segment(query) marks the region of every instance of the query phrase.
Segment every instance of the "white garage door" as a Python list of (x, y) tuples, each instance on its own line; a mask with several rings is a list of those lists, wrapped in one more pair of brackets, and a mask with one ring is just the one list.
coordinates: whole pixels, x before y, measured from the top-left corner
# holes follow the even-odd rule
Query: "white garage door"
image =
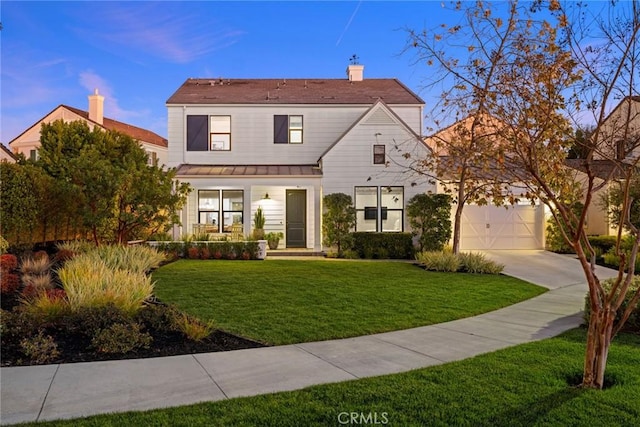
[(463, 210), (461, 228), (461, 250), (517, 249), (543, 249), (544, 223), (544, 210), (542, 205), (533, 206), (529, 205), (518, 205), (506, 207), (466, 205)]

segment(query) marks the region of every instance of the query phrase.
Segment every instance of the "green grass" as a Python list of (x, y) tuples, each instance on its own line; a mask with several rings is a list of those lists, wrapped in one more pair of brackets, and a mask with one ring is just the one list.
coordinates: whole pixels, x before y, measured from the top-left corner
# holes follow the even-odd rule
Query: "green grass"
[(154, 272), (155, 293), (162, 301), (176, 304), (180, 309), (206, 321), (212, 320), (223, 330), (269, 344), (284, 344), (350, 337), (439, 323), (479, 314), (510, 305), (543, 293), (543, 288), (506, 276), (428, 272), (410, 263), (390, 262), (272, 260), (257, 262), (182, 260), (165, 266)]
[(338, 417), (341, 412), (377, 413), (380, 421), (384, 412), (390, 426), (635, 426), (640, 424), (640, 337), (624, 333), (616, 338), (611, 348), (606, 376), (617, 380), (617, 384), (603, 391), (577, 389), (568, 385), (567, 378), (580, 375), (584, 353), (585, 331), (576, 329), (555, 338), (513, 347), (461, 361), (405, 373), (312, 387), (303, 390), (142, 412), (96, 416), (78, 420), (36, 424), (41, 426), (339, 426)]

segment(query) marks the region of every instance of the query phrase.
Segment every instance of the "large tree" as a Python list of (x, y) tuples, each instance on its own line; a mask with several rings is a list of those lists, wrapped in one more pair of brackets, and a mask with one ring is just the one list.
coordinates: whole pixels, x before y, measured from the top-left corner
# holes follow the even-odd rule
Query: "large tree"
[(40, 156), (38, 163), (46, 172), (75, 194), (83, 224), (96, 244), (105, 241), (124, 243), (130, 238), (140, 238), (178, 222), (176, 213), (183, 205), (190, 190), (187, 184), (175, 181), (175, 170), (165, 171), (156, 166), (149, 166), (147, 155), (137, 142), (127, 135), (115, 131), (105, 130), (96, 127), (92, 130), (83, 122), (70, 122), (56, 121), (50, 124), (42, 124)]
[[(443, 24), (432, 29), (419, 31), (408, 30), (409, 41), (407, 49), (415, 55), (416, 63), (427, 65), (431, 69), (425, 80), (426, 89), (437, 91), (438, 98), (427, 117), (433, 126), (428, 129), (431, 133), (426, 140), (432, 150), (431, 155), (414, 164), (416, 170), (439, 181), (444, 191), (452, 196), (455, 206), (452, 246), (454, 253), (459, 253), (463, 209), (466, 204), (504, 204), (506, 181), (502, 175), (495, 173), (496, 165), (504, 160), (503, 145), (496, 143), (502, 124), (489, 114), (488, 107), (496, 100), (496, 79), (510, 66), (514, 53), (512, 49), (523, 20), (520, 9), (513, 5), (502, 14), (493, 16), (490, 9), (479, 3), (464, 9), (459, 1), (452, 8), (463, 16), (455, 25)], [(443, 128), (446, 122), (455, 121)]]
[[(631, 220), (633, 178), (637, 173), (639, 148), (633, 125), (639, 118), (632, 116), (632, 102), (638, 95), (640, 12), (637, 1), (604, 3), (569, 3), (565, 6), (553, 0), (527, 3), (526, 7), (514, 1), (494, 5), (482, 2), (454, 4), (454, 9), (474, 18), (475, 22), (469, 35), (463, 26), (447, 28), (423, 35), (436, 41), (448, 40), (448, 44), (435, 49), (425, 50), (418, 44), (428, 64), (430, 59), (441, 62), (433, 52), (467, 49), (471, 59), (461, 68), (455, 60), (440, 77), (441, 84), (455, 92), (457, 86), (475, 84), (477, 76), (483, 76), (483, 85), (477, 85), (471, 101), (477, 98), (475, 111), (482, 111), (496, 121), (494, 144), (501, 148), (492, 165), (500, 175), (525, 184), (528, 190), (524, 194), (505, 187), (503, 197), (528, 197), (546, 204), (558, 224), (564, 239), (576, 252), (589, 287), (590, 317), (584, 366), (583, 387), (599, 388), (603, 386), (608, 351), (612, 339), (621, 328), (640, 298), (640, 289), (624, 313), (617, 313), (634, 276), (633, 267), (640, 243), (640, 234)], [(595, 264), (595, 253), (587, 238), (585, 224), (587, 212), (596, 192), (615, 179), (622, 189), (620, 222), (630, 230), (635, 242), (610, 291), (602, 286)], [(473, 61), (473, 52), (486, 45), (484, 33), (473, 29), (488, 27), (500, 28), (505, 25), (509, 27), (497, 48), (483, 52), (486, 61)], [(575, 171), (565, 167), (568, 149), (582, 143), (582, 168), (586, 176), (583, 187), (575, 179)], [(574, 125), (591, 126), (594, 130), (588, 138), (575, 138)], [(455, 105), (449, 112), (454, 119), (469, 112), (468, 107)], [(475, 168), (486, 168), (486, 159), (481, 156)], [(573, 209), (575, 200), (582, 200), (583, 210)], [(613, 115), (612, 111), (617, 104), (621, 114)], [(603, 174), (603, 160), (609, 171)], [(495, 146), (487, 151), (495, 156)], [(618, 234), (618, 248), (622, 235), (621, 229)], [(505, 22), (497, 16), (510, 16)], [(502, 6), (508, 7), (508, 11), (498, 10)]]

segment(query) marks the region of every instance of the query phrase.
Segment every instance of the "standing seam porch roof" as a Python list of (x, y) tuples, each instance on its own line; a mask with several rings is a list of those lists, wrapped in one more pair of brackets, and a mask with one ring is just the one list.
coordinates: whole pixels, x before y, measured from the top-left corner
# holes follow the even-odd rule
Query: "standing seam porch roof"
[(322, 171), (319, 166), (314, 164), (310, 165), (205, 165), (181, 164), (177, 170), (177, 176), (181, 177), (188, 176), (203, 176), (232, 177), (253, 176), (292, 177), (296, 176), (315, 177), (322, 177)]

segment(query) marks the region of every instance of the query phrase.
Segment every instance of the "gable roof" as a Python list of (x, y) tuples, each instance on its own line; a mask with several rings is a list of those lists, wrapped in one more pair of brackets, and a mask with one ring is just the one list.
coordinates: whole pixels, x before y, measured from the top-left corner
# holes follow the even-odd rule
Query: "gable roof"
[(151, 131), (131, 125), (105, 117), (103, 119), (103, 123), (102, 125), (89, 119), (89, 112), (65, 105), (60, 105), (63, 107), (71, 111), (89, 121), (91, 121), (97, 125), (109, 130), (121, 132), (141, 142), (145, 142), (162, 147), (168, 147), (168, 140)]
[(48, 116), (57, 110), (63, 108), (79, 116), (85, 120), (105, 129), (120, 132), (127, 135), (140, 142), (144, 142), (164, 148), (168, 147), (168, 140), (151, 131), (111, 119), (104, 116), (102, 125), (90, 119), (87, 111), (82, 110), (62, 104), (60, 104), (48, 113), (41, 119), (25, 130), (11, 141), (9, 142), (9, 146), (28, 131), (38, 125)]
[(366, 111), (341, 135), (321, 154), (319, 161), (337, 145), (349, 132), (359, 124), (376, 109), (381, 107), (395, 120), (419, 142), (430, 149), (423, 139), (391, 109), (386, 104), (383, 100), (379, 99)]
[(4, 144), (0, 143), (0, 149), (10, 158), (14, 160), (17, 160), (17, 156), (7, 147)]
[(388, 104), (425, 104), (421, 98), (396, 79), (367, 79), (353, 82), (346, 79), (208, 79), (204, 78), (194, 79), (189, 78), (185, 81), (171, 97), (167, 100), (167, 104), (310, 104), (370, 104), (378, 99), (382, 99)]

